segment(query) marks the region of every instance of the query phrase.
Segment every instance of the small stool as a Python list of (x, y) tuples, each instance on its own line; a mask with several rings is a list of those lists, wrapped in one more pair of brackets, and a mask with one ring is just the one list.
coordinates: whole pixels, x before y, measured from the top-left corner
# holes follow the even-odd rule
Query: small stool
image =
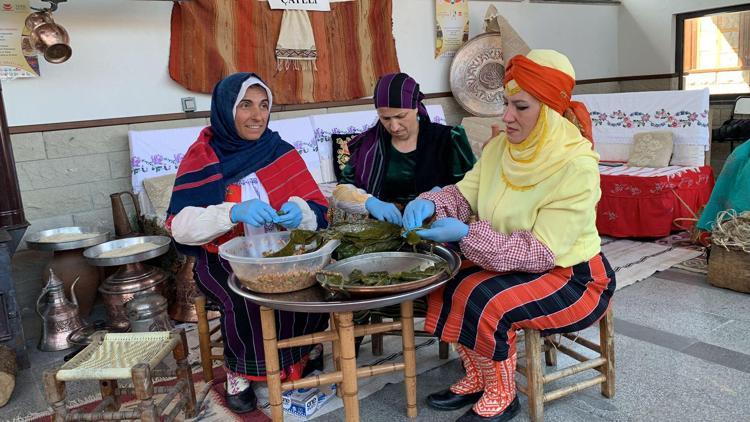
[[(223, 339), (220, 330), (220, 325), (216, 325), (212, 329), (209, 325), (209, 312), (218, 311), (218, 307), (213, 308), (215, 305), (207, 303), (206, 296), (199, 295), (194, 298), (197, 320), (199, 347), (203, 372), (203, 377), (206, 382), (210, 382), (214, 379), (213, 364), (216, 361), (224, 362), (223, 347)], [(215, 354), (213, 349), (216, 348), (222, 349)]]
[[(183, 410), (186, 418), (194, 417), (196, 409), (196, 402), (191, 370), (187, 361), (188, 349), (184, 329), (170, 331), (138, 333), (95, 333), (91, 344), (57, 370), (44, 371), (43, 380), (46, 398), (54, 411), (51, 421), (58, 422), (70, 421), (139, 419), (145, 422), (157, 422), (163, 414), (167, 422), (172, 420)], [(89, 413), (68, 411), (65, 402), (65, 381), (99, 380), (102, 402)], [(137, 410), (119, 411), (122, 394), (134, 394), (139, 401)], [(177, 363), (176, 371), (154, 369), (171, 351)], [(176, 384), (170, 387), (153, 385), (153, 377), (177, 377)], [(118, 387), (118, 380), (132, 378), (133, 387)], [(181, 396), (168, 415), (163, 413), (177, 396)], [(154, 394), (166, 394), (157, 404), (154, 399)]]
[[(600, 345), (569, 333), (563, 336), (599, 354), (596, 358), (590, 358), (561, 344), (552, 337), (545, 337), (543, 343), (539, 331), (531, 329), (524, 329), (526, 366), (517, 363), (517, 371), (525, 377), (527, 382), (525, 386), (518, 384), (517, 389), (528, 397), (530, 419), (534, 422), (543, 422), (544, 403), (554, 400), (596, 385), (601, 384), (601, 394), (608, 398), (612, 398), (615, 393), (615, 367), (613, 317), (611, 306), (599, 322)], [(595, 377), (547, 392), (544, 391), (544, 384), (591, 369), (595, 369), (600, 373)], [(556, 350), (564, 353), (580, 362), (563, 369), (545, 374), (541, 361), (541, 352), (544, 351), (547, 366), (557, 366)]]

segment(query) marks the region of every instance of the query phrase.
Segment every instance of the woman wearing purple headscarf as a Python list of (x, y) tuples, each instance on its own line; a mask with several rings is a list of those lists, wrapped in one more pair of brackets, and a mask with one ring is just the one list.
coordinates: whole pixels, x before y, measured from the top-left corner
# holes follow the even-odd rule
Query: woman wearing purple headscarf
[[(422, 101), (424, 95), (420, 92), (418, 83), (405, 72), (383, 75), (376, 84), (373, 98), (379, 119), (373, 127), (348, 142), (350, 156), (333, 194), (332, 205), (352, 214), (368, 214), (376, 219), (400, 225), (402, 208), (420, 194), (427, 191), (456, 183), (472, 168), (476, 160), (462, 125), (453, 127), (432, 122)], [(396, 319), (401, 313), (396, 306), (354, 313), (355, 324), (367, 323), (372, 315)], [(414, 302), (416, 315), (424, 316), (427, 308), (425, 300), (418, 300)], [(357, 337), (357, 347), (363, 338)]]
[(452, 184), (462, 179), (464, 174), (471, 169), (476, 161), (465, 133), (461, 126), (452, 127), (432, 122), (422, 101), (424, 95), (420, 92), (418, 83), (406, 73), (385, 74), (378, 80), (373, 97), (379, 120), (373, 127), (348, 142), (350, 156), (337, 186), (333, 193), (333, 202), (336, 207), (352, 213), (368, 214), (379, 220), (401, 225), (401, 208), (420, 194), (433, 188)]

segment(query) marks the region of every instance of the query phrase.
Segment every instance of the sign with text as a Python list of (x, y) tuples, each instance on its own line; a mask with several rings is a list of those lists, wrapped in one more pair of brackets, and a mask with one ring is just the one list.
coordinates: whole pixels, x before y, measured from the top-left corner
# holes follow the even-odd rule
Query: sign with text
[(435, 0), (436, 8), (436, 29), (435, 58), (449, 58), (453, 57), (461, 46), (468, 41), (469, 27), (469, 12), (467, 0)]
[(323, 11), (330, 11), (330, 0), (268, 0), (269, 4), (272, 9), (300, 10)]
[(0, 79), (5, 80), (10, 79), (35, 77), (39, 76), (39, 67), (37, 54), (32, 45), (33, 43), (28, 30), (25, 25), (25, 19), (31, 12), (29, 5), (29, 0), (18, 0), (12, 1), (4, 0), (0, 6)]

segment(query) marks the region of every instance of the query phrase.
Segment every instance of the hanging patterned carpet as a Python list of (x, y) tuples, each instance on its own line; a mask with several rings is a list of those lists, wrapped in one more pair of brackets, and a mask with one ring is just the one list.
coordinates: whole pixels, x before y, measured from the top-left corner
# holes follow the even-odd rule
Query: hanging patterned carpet
[[(394, 38), (392, 34), (392, 0), (366, 0), (331, 2), (331, 12), (308, 12), (300, 26), (312, 30), (314, 45), (305, 54), (315, 54), (314, 66), (303, 66), (278, 69), (277, 50), (284, 11), (271, 9), (267, 1), (251, 0), (196, 0), (189, 2), (175, 2), (172, 12), (169, 72), (172, 79), (191, 91), (210, 93), (216, 83), (225, 76), (240, 71), (257, 72), (270, 86), (274, 95), (274, 104), (292, 104), (348, 100), (370, 96), (379, 75), (399, 71)], [(293, 22), (289, 30), (285, 24), (286, 35), (298, 33)], [(309, 57), (299, 59), (301, 64)]]

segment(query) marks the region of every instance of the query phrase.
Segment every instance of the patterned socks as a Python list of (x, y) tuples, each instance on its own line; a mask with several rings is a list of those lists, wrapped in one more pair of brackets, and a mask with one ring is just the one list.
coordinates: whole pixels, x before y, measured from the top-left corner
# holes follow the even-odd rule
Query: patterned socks
[(232, 395), (236, 395), (245, 390), (251, 386), (251, 382), (238, 373), (233, 372), (227, 368), (226, 371), (227, 379), (226, 388), (227, 394)]
[(515, 373), (517, 354), (513, 353), (506, 360), (498, 362), (476, 354), (476, 359), (484, 381), (484, 393), (480, 399), (473, 407), (474, 412), (483, 417), (489, 417), (497, 415), (501, 413), (509, 406), (516, 396)]
[(450, 386), (450, 389), (454, 394), (465, 395), (478, 392), (484, 390), (484, 385), (481, 372), (478, 364), (477, 357), (479, 357), (474, 351), (460, 344), (456, 344), (456, 348), (463, 363), (466, 374), (464, 377), (454, 384)]

